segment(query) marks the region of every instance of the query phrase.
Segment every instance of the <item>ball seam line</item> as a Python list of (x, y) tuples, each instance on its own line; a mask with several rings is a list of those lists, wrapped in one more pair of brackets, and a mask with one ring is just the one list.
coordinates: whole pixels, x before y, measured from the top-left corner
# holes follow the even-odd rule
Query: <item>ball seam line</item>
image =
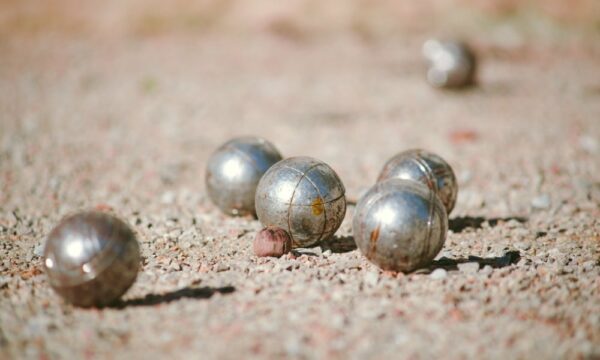
[[(294, 243), (294, 236), (292, 232), (291, 223), (291, 210), (296, 191), (302, 180), (306, 175), (306, 172), (303, 172), (297, 169), (284, 165), (284, 167), (286, 167), (295, 171), (301, 175), (297, 182), (291, 197), (290, 199), (290, 203), (288, 207), (287, 216), (288, 227), (288, 231), (292, 240), (292, 243)], [(308, 171), (314, 167), (315, 167), (321, 164), (317, 163), (308, 168), (307, 171)]]

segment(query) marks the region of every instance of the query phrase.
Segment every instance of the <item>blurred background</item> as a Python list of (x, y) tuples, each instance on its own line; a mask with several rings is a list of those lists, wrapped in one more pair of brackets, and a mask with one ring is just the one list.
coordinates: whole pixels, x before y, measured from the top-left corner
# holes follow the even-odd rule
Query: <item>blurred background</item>
[(67, 0), (33, 1), (5, 0), (0, 3), (0, 35), (5, 40), (9, 37), (60, 34), (107, 37), (151, 37), (174, 33), (200, 35), (216, 31), (234, 33), (265, 32), (297, 40), (304, 40), (339, 34), (348, 34), (369, 41), (390, 37), (436, 32), (477, 39), (508, 47), (522, 46), (527, 39), (552, 43), (597, 38), (600, 26), (600, 3), (594, 0), (493, 0), (429, 0), (416, 2), (352, 0), (347, 1), (337, 0), (324, 2), (313, 0), (295, 0), (275, 3), (263, 0), (240, 1), (232, 0), (171, 1), (167, 2), (154, 0), (106, 1), (100, 2)]

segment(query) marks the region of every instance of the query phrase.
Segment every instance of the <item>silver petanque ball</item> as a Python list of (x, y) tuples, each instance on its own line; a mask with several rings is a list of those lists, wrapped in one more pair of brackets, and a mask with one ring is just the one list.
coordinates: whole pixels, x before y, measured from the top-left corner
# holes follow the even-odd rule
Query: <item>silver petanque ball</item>
[(455, 205), (458, 191), (458, 186), (456, 177), (450, 165), (438, 155), (419, 149), (414, 149), (399, 153), (390, 159), (384, 166), (377, 180), (379, 182), (392, 178), (397, 178), (421, 182), (426, 185), (437, 194), (444, 205), (448, 214), (451, 212)]
[(473, 84), (475, 80), (476, 66), (476, 59), (474, 54), (470, 48), (464, 43), (457, 41), (442, 41), (434, 39), (430, 39), (424, 43), (422, 50), (425, 58), (428, 64), (427, 75), (427, 80), (432, 86), (443, 88), (455, 88), (468, 86)]
[(346, 209), (345, 189), (341, 181), (333, 169), (321, 161), (308, 157), (294, 157), (280, 161), (268, 170), (259, 182), (256, 193), (256, 210), (258, 218), (264, 226), (277, 226), (287, 231), (291, 237), (293, 247), (308, 247), (333, 236), (343, 221)]
[(353, 229), (355, 241), (361, 252), (372, 262), (384, 270), (410, 272), (426, 265), (432, 261), (441, 249), (444, 243), (448, 227), (447, 215), (444, 207), (437, 196), (428, 188), (420, 183), (407, 180), (391, 179), (376, 184), (358, 201), (353, 218)]
[(114, 216), (97, 211), (88, 211), (74, 214), (63, 219), (48, 235), (44, 252), (44, 265), (51, 287), (67, 301), (75, 305), (85, 307), (106, 305), (113, 302), (126, 292), (136, 279), (140, 262), (140, 250), (135, 235), (128, 225)]
[(232, 215), (240, 215), (255, 214), (255, 194), (257, 185), (260, 179), (271, 166), (283, 158), (273, 144), (264, 139), (257, 137), (239, 137), (226, 142), (213, 153), (208, 161), (206, 173), (206, 185), (209, 196), (214, 204), (218, 206), (224, 213)]

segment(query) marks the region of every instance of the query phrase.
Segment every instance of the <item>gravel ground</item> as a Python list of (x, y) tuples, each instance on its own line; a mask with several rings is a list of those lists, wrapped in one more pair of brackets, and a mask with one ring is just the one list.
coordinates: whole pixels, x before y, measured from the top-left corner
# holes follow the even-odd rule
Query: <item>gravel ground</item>
[[(458, 92), (436, 91), (423, 82), (418, 36), (372, 43), (345, 36), (307, 41), (272, 35), (194, 37), (168, 34), (147, 39), (92, 41), (57, 36), (0, 41), (0, 358), (282, 358), (600, 358), (600, 49), (536, 47), (507, 51), (479, 44), (482, 65), (477, 88)], [(253, 257), (252, 241), (261, 224), (252, 218), (227, 218), (209, 203), (204, 186), (204, 166), (211, 151), (231, 136), (254, 133), (272, 140), (285, 156), (310, 155), (329, 163), (344, 181), (350, 201), (360, 196), (373, 182), (385, 161), (399, 151), (418, 146), (439, 153), (453, 165), (461, 185), (457, 205), (450, 217), (450, 231), (442, 252), (430, 267), (407, 275), (381, 272), (355, 250), (351, 229), (352, 204), (336, 237), (318, 247), (298, 250), (279, 259)], [(47, 285), (40, 256), (46, 234), (63, 215), (88, 207), (112, 211), (133, 225), (141, 243), (143, 265), (137, 281), (119, 304), (105, 309), (78, 309), (64, 303)]]

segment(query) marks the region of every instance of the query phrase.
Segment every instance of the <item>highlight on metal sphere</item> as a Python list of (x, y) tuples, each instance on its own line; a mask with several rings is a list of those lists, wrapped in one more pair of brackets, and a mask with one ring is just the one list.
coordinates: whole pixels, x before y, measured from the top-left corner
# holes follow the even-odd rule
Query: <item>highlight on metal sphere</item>
[(255, 194), (257, 185), (260, 179), (271, 166), (283, 158), (273, 144), (264, 139), (257, 137), (238, 137), (230, 140), (218, 148), (209, 158), (205, 177), (208, 194), (213, 203), (225, 213), (231, 215), (242, 215), (255, 214)]
[(459, 41), (442, 41), (434, 39), (430, 39), (425, 42), (422, 49), (425, 58), (428, 64), (427, 75), (427, 80), (432, 86), (443, 88), (454, 88), (463, 87), (471, 85), (475, 82), (476, 68), (476, 59), (474, 53), (466, 44)]
[(50, 233), (47, 238), (44, 253), (44, 266), (51, 287), (67, 301), (75, 305), (84, 307), (108, 305), (116, 300), (127, 291), (136, 279), (140, 262), (140, 249), (134, 233), (127, 224), (114, 216), (97, 211), (87, 211), (74, 214), (63, 219)]
[(440, 200), (429, 188), (418, 182), (398, 179), (391, 179), (378, 183), (372, 188), (358, 201), (353, 218), (353, 229), (355, 241), (361, 252), (372, 262), (384, 270), (409, 272), (425, 266), (431, 262), (440, 251), (444, 243), (448, 228), (447, 214)]
[(345, 214), (346, 208), (345, 189), (340, 179), (333, 169), (321, 161), (308, 157), (294, 157), (280, 161), (268, 170), (259, 182), (256, 193), (256, 209), (258, 218), (264, 226), (277, 226), (287, 231), (292, 239), (293, 247), (308, 247), (333, 236), (341, 224)]
[(424, 184), (436, 193), (444, 205), (448, 214), (451, 212), (455, 205), (458, 191), (458, 186), (456, 177), (450, 165), (444, 159), (437, 155), (427, 151), (419, 149), (414, 149), (402, 152), (391, 158), (384, 166), (379, 176), (377, 181), (380, 182), (388, 179), (395, 178), (417, 181)]

